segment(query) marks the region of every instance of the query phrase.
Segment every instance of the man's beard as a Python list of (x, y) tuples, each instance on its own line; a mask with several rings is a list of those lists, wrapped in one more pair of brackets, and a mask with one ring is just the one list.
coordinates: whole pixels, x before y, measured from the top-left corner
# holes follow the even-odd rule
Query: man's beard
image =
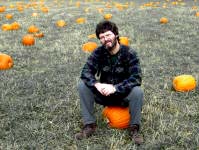
[[(116, 36), (113, 41), (114, 42), (108, 41), (105, 43), (104, 44), (105, 50), (106, 48), (109, 52), (113, 50), (116, 45), (117, 41), (117, 40)], [(113, 43), (112, 44), (110, 47), (105, 45), (109, 42)]]

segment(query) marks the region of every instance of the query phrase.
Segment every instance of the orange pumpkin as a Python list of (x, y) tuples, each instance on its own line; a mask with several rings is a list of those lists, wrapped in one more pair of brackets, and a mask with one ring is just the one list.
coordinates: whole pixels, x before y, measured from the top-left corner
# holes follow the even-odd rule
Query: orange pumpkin
[(12, 57), (6, 54), (0, 53), (0, 70), (4, 70), (9, 69), (13, 66), (13, 59), (11, 58)]
[(44, 37), (44, 33), (42, 32), (38, 33), (36, 33), (35, 32), (34, 37), (40, 38)]
[(1, 27), (3, 31), (7, 31), (12, 29), (12, 26), (9, 24), (3, 24)]
[(161, 24), (165, 24), (168, 23), (168, 19), (166, 17), (162, 17), (161, 19), (160, 17), (160, 22)]
[(35, 39), (33, 35), (29, 34), (25, 35), (24, 35), (22, 39), (22, 44), (26, 46), (30, 46), (35, 44)]
[(128, 46), (129, 45), (129, 41), (128, 37), (119, 37), (120, 43), (121, 44)]
[(111, 106), (107, 106), (103, 109), (102, 113), (103, 115), (108, 121), (109, 126), (113, 128), (117, 128), (121, 129), (128, 128), (129, 126), (130, 119), (129, 108), (127, 107)]
[(85, 23), (86, 22), (85, 18), (77, 18), (76, 21), (76, 23), (81, 24)]
[(173, 88), (177, 91), (185, 92), (188, 91), (195, 89), (196, 85), (196, 81), (194, 77), (191, 75), (181, 75), (174, 77), (173, 82)]
[(104, 17), (105, 20), (110, 20), (112, 18), (112, 14), (105, 14)]
[(88, 35), (89, 40), (90, 39), (93, 38), (96, 38), (96, 34), (92, 34)]
[(18, 22), (14, 22), (11, 24), (12, 30), (18, 30), (20, 28), (20, 24)]
[(9, 8), (13, 9), (15, 6), (16, 5), (11, 4), (10, 3)]
[(59, 20), (56, 22), (56, 26), (59, 27), (64, 27), (66, 24), (67, 23), (63, 20)]
[(197, 17), (199, 17), (199, 12), (196, 12), (195, 15)]
[(22, 6), (17, 6), (17, 10), (20, 12), (23, 12), (24, 11), (24, 7)]
[(97, 43), (93, 42), (88, 42), (84, 44), (83, 43), (82, 50), (87, 52), (91, 52), (97, 48), (98, 47)]
[(30, 33), (34, 33), (39, 32), (39, 28), (34, 25), (31, 25), (28, 29), (29, 34)]
[(5, 6), (0, 6), (0, 13), (3, 12), (5, 12), (6, 8)]
[(197, 6), (192, 6), (192, 10), (197, 10), (198, 9)]
[(47, 7), (42, 7), (41, 10), (43, 13), (48, 13), (48, 11), (49, 11)]
[(33, 17), (37, 17), (38, 15), (39, 14), (35, 12), (33, 13), (32, 14)]
[(76, 7), (80, 7), (80, 2), (78, 0), (76, 3)]
[(7, 14), (5, 15), (6, 19), (12, 19), (13, 17), (13, 15), (11, 14)]
[(99, 13), (103, 13), (104, 11), (104, 9), (102, 8), (97, 8), (97, 9)]

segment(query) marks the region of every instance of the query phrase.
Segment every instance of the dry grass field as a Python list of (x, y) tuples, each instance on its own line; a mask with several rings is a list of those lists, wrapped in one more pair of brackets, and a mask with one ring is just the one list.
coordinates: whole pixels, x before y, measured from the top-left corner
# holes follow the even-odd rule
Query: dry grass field
[[(0, 150), (13, 150), (17, 149), (38, 150), (44, 149), (51, 150), (59, 150), (63, 149), (68, 150), (125, 150), (140, 149), (151, 150), (199, 150), (199, 89), (198, 84), (194, 90), (187, 92), (177, 92), (172, 87), (172, 81), (175, 76), (183, 74), (189, 74), (195, 77), (197, 84), (199, 79), (199, 19), (196, 15), (199, 10), (199, 0), (162, 0), (157, 1), (137, 0), (81, 0), (77, 1), (73, 0), (23, 0), (19, 1), (9, 0), (0, 0), (0, 52), (10, 55), (13, 59), (14, 63), (13, 67), (7, 70), (0, 70)], [(82, 45), (88, 41), (93, 41), (100, 44), (97, 38), (89, 38), (88, 35), (95, 33), (95, 27), (97, 23), (103, 19), (103, 15), (108, 13), (112, 14), (111, 20), (118, 24), (120, 36), (127, 36), (130, 40), (130, 46), (137, 51), (140, 58), (143, 74), (143, 82), (142, 86), (145, 93), (145, 100), (142, 115), (142, 133), (144, 137), (144, 145), (136, 146), (128, 137), (128, 132), (124, 130), (113, 129), (108, 127), (106, 122), (102, 117), (101, 113), (102, 109), (101, 105), (96, 105), (96, 114), (98, 126), (96, 134), (90, 138), (79, 141), (74, 140), (74, 134), (80, 130), (82, 125), (79, 104), (79, 96), (77, 91), (77, 87), (81, 70), (90, 52), (86, 52), (82, 50)], [(30, 46), (24, 46), (21, 41), (23, 36), (28, 34), (28, 28), (32, 25), (36, 25), (45, 36), (40, 38), (35, 37), (35, 44)], [(3, 24), (11, 24), (16, 21), (21, 27), (15, 30), (3, 29)], [(62, 27), (57, 27), (56, 22), (63, 19), (67, 24)], [(160, 23), (160, 17), (166, 17), (169, 21), (165, 24)], [(76, 23), (76, 19), (81, 17), (86, 21), (80, 24)], [(11, 14), (12, 18), (6, 17), (7, 14)]]

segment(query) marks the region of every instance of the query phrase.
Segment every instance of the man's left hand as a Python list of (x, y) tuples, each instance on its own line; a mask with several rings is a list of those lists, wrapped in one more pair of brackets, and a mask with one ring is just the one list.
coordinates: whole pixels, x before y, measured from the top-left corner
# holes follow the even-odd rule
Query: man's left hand
[(108, 96), (111, 94), (115, 93), (116, 89), (114, 86), (115, 85), (109, 84), (103, 84), (102, 93), (103, 95)]

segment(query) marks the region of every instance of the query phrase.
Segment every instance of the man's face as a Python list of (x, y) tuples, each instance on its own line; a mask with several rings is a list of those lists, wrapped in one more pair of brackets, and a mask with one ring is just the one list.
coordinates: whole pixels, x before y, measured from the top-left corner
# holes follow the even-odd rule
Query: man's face
[(102, 45), (105, 46), (106, 49), (111, 50), (114, 48), (117, 42), (117, 38), (113, 32), (111, 31), (107, 31), (103, 33), (101, 33), (99, 34), (99, 38)]

